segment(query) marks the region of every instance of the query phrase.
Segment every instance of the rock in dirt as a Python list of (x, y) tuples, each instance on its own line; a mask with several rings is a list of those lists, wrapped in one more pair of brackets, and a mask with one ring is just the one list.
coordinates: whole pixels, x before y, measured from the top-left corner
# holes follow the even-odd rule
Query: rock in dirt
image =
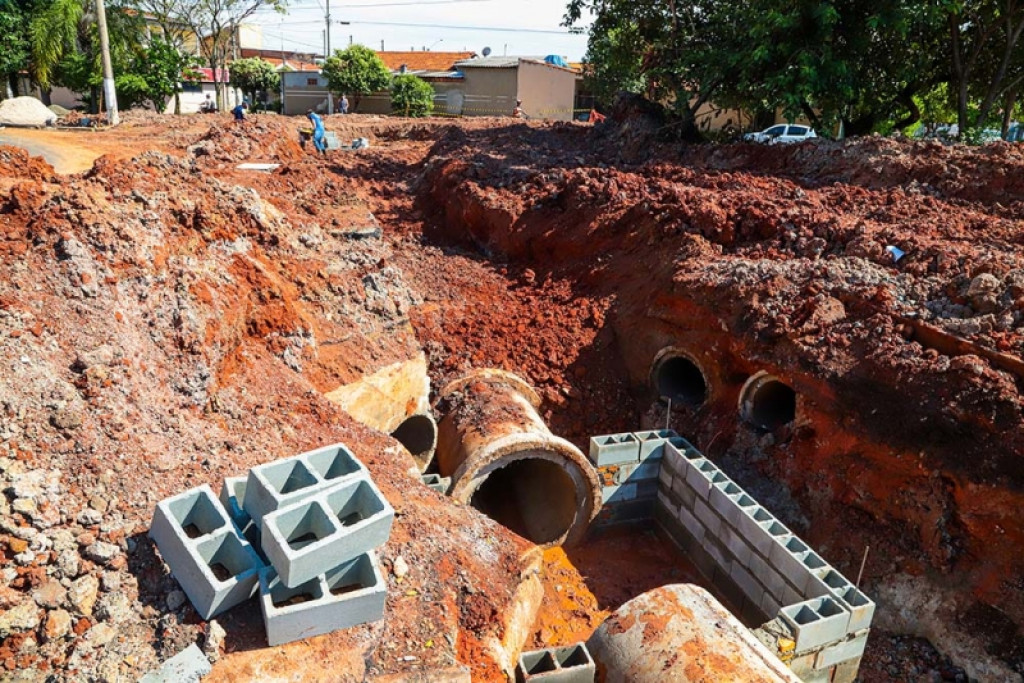
[(209, 662), (197, 645), (193, 643), (189, 647), (165, 662), (159, 669), (152, 671), (141, 678), (139, 683), (196, 683), (213, 669)]
[(0, 102), (0, 125), (23, 126), (41, 126), (54, 125), (58, 117), (39, 100), (32, 97), (23, 96), (13, 98)]
[(210, 620), (206, 637), (203, 647), (203, 651), (212, 663), (219, 660), (224, 644), (226, 636), (226, 632), (217, 620)]
[(33, 601), (28, 600), (15, 607), (0, 614), (0, 639), (5, 638), (12, 633), (34, 630), (40, 624), (40, 610)]
[(71, 617), (70, 613), (62, 609), (58, 609), (48, 613), (46, 620), (43, 626), (42, 633), (43, 637), (48, 641), (56, 640), (62, 638), (69, 633), (71, 626)]
[(87, 616), (91, 615), (96, 602), (99, 586), (99, 580), (94, 576), (90, 575), (86, 575), (73, 582), (68, 593), (68, 598), (71, 605), (80, 613)]

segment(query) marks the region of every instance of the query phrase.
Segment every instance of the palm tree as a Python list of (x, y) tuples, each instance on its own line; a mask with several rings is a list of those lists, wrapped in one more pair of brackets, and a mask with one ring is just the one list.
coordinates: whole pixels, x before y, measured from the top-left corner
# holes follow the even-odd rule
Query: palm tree
[(39, 13), (30, 23), (31, 61), (31, 70), (33, 78), (44, 92), (47, 99), (55, 69), (63, 57), (76, 49), (80, 26), (85, 16), (85, 8), (82, 0), (54, 0), (51, 4)]

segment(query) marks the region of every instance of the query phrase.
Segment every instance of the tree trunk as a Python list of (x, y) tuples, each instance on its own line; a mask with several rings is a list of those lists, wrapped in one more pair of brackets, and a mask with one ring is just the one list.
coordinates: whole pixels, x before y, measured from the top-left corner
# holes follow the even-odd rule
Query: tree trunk
[(5, 79), (5, 99), (11, 99), (16, 95), (12, 86), (14, 76), (8, 74), (8, 78)]
[(175, 91), (174, 96), (174, 115), (181, 115), (181, 108), (180, 93)]
[(898, 102), (908, 109), (909, 115), (895, 122), (895, 128), (901, 131), (921, 120), (922, 114), (918, 106), (913, 97), (913, 93), (908, 87), (900, 93), (897, 98)]
[(49, 106), (52, 104), (51, 89), (49, 88), (44, 89), (40, 88), (40, 99), (44, 105)]
[(1017, 94), (1017, 86), (1013, 86), (1005, 95), (1001, 129), (1001, 135), (1002, 139), (1006, 140), (1008, 136), (1011, 123), (1012, 123), (1014, 109), (1016, 104)]

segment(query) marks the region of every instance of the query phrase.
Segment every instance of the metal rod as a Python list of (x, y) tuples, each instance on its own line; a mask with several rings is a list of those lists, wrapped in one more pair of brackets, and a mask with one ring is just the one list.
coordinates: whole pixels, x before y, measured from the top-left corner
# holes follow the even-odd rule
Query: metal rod
[(855, 586), (858, 590), (862, 579), (870, 547), (871, 546), (866, 546), (856, 581)]
[(672, 398), (668, 396), (668, 401), (666, 415), (666, 420), (665, 429), (666, 431), (670, 429), (670, 422), (672, 406)]

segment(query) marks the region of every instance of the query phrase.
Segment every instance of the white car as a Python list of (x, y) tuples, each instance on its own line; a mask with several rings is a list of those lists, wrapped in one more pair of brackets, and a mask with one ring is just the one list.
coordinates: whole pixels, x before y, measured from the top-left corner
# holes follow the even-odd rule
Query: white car
[(792, 124), (779, 124), (760, 132), (749, 133), (744, 136), (743, 140), (771, 144), (778, 144), (802, 142), (817, 137), (815, 131), (808, 126)]

